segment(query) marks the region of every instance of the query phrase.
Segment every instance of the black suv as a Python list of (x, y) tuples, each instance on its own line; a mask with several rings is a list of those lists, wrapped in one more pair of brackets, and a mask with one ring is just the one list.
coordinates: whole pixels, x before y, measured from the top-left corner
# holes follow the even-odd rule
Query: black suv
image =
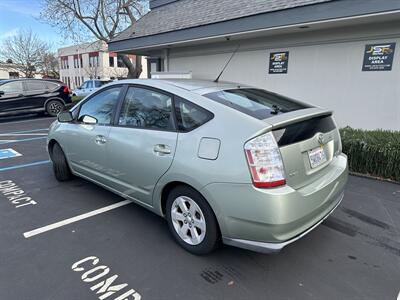
[(71, 105), (72, 102), (69, 89), (65, 84), (58, 80), (36, 79), (15, 79), (9, 80), (0, 81), (0, 116), (6, 115), (37, 112), (46, 112), (51, 116), (55, 116), (66, 108)]

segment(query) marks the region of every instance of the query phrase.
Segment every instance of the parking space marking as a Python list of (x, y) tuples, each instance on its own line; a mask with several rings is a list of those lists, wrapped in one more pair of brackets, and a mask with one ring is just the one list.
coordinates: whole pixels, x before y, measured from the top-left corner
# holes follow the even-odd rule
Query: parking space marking
[(19, 121), (5, 122), (2, 124), (14, 124), (25, 123), (30, 122), (41, 121), (43, 122), (45, 120), (53, 120), (51, 119), (55, 120), (57, 118), (38, 118), (40, 119), (25, 120)]
[(18, 157), (23, 155), (11, 148), (7, 148), (9, 149), (0, 149), (0, 159), (4, 159)]
[(29, 138), (16, 140), (1, 140), (0, 145), (3, 144), (15, 143), (22, 142), (31, 141), (35, 140), (46, 139), (47, 137), (47, 133), (46, 136), (40, 137)]
[(27, 130), (18, 131), (3, 133), (6, 134), (11, 134), (9, 135), (13, 134), (26, 133), (35, 132), (44, 131), (48, 131), (48, 128), (43, 128), (39, 129), (35, 129)]
[(89, 212), (70, 218), (33, 230), (26, 232), (23, 234), (25, 238), (29, 238), (60, 227), (79, 221), (84, 219), (89, 218), (108, 211), (127, 205), (132, 203), (132, 201), (130, 200), (125, 200), (114, 204)]
[(2, 133), (4, 134), (0, 134), (0, 136), (10, 136), (14, 137), (15, 136), (44, 136), (48, 134), (46, 133), (16, 133), (12, 134), (8, 133)]
[[(133, 289), (130, 289), (127, 283), (113, 284), (118, 279), (119, 275), (115, 274), (112, 276), (108, 277), (109, 272), (110, 274), (110, 267), (103, 265), (96, 266), (100, 260), (95, 256), (90, 256), (80, 260), (72, 265), (72, 270), (76, 272), (84, 272), (81, 276), (82, 281), (86, 283), (93, 284), (90, 288), (95, 294), (98, 298), (102, 300), (116, 293), (121, 295), (117, 297), (113, 296), (115, 300), (126, 300), (130, 298), (131, 295), (135, 300), (140, 300), (141, 296), (138, 292)], [(102, 280), (96, 283), (97, 280)], [(109, 278), (105, 279), (106, 275), (107, 277)]]
[(0, 172), (2, 171), (6, 171), (16, 169), (28, 167), (40, 165), (50, 163), (50, 160), (44, 160), (46, 161), (41, 161), (25, 164), (24, 164), (13, 166), (8, 167), (0, 168)]

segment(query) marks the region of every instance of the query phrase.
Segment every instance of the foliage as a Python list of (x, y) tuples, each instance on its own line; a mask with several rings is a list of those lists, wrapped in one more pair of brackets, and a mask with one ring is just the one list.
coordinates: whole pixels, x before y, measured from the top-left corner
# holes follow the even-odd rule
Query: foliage
[(343, 152), (347, 154), (349, 158), (349, 167), (351, 171), (394, 180), (396, 181), (400, 181), (400, 131), (390, 131), (380, 130), (368, 131), (346, 127), (346, 128), (340, 130), (342, 139), (343, 148)]
[[(41, 19), (56, 27), (65, 35), (77, 43), (88, 42), (95, 40), (107, 42), (113, 39), (122, 31), (135, 24), (136, 20), (142, 16), (147, 10), (147, 0), (43, 0), (43, 8), (41, 12)], [(138, 78), (142, 70), (141, 61), (141, 57), (137, 55), (135, 65), (131, 62), (127, 55), (122, 55), (122, 59), (129, 72), (127, 77), (134, 78)]]
[(12, 67), (12, 69), (21, 72), (25, 77), (32, 78), (36, 74), (42, 74), (46, 76), (55, 75), (56, 78), (58, 74), (57, 70), (58, 66), (57, 60), (50, 49), (50, 45), (38, 38), (39, 37), (30, 30), (23, 30), (14, 35), (3, 40), (0, 50), (0, 58), (10, 64), (9, 68)]

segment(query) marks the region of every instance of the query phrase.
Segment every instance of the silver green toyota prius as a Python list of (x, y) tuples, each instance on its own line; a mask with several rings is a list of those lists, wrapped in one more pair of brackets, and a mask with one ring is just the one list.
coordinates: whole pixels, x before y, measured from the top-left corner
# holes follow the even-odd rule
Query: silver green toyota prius
[(48, 137), (48, 149), (56, 178), (63, 182), (75, 175), (91, 181), (141, 205), (166, 218), (171, 234), (182, 247), (195, 254), (205, 254), (215, 249), (221, 241), (226, 244), (261, 252), (275, 252), (304, 236), (327, 218), (341, 202), (348, 173), (346, 156), (342, 152), (340, 136), (331, 112), (264, 90), (239, 84), (194, 80), (149, 80), (122, 80), (108, 85), (86, 98), (69, 111), (61, 113), (51, 126)]

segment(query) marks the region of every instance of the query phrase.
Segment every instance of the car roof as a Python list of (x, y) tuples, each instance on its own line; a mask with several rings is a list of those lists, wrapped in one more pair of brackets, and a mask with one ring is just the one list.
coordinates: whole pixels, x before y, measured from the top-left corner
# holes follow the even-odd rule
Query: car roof
[(5, 83), (17, 81), (24, 81), (28, 80), (41, 81), (45, 81), (62, 82), (58, 79), (48, 78), (16, 78), (14, 79), (10, 79), (0, 80), (1, 83)]
[(216, 82), (211, 80), (193, 79), (141, 79), (137, 80), (133, 79), (128, 79), (126, 80), (121, 80), (115, 83), (121, 82), (130, 83), (150, 85), (156, 87), (157, 87), (159, 83), (170, 85), (181, 89), (203, 95), (210, 92), (223, 90), (230, 89), (242, 88), (247, 86), (242, 84), (229, 82)]

